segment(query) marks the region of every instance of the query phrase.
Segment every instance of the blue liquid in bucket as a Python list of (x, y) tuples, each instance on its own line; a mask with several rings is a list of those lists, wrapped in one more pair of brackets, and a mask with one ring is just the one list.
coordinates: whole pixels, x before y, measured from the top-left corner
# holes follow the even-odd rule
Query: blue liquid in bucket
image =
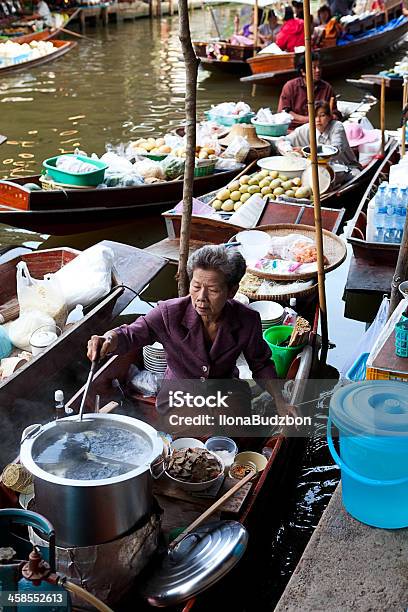
[[(334, 458), (341, 468), (343, 504), (348, 512), (355, 518), (368, 525), (390, 529), (408, 527), (408, 384), (394, 381), (366, 381), (347, 386), (334, 394), (330, 407), (330, 417), (328, 425), (328, 444)], [(340, 456), (338, 456), (331, 438), (331, 420), (338, 427), (340, 436)]]

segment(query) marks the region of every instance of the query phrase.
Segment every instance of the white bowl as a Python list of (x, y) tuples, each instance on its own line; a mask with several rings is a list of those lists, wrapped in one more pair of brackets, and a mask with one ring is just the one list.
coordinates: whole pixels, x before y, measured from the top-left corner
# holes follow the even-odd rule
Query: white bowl
[(261, 159), (256, 164), (261, 168), (270, 171), (276, 171), (288, 177), (288, 179), (300, 177), (306, 168), (308, 163), (306, 159), (301, 157), (298, 158), (294, 156), (274, 156)]
[(239, 292), (237, 292), (234, 297), (233, 299), (242, 303), (246, 305), (249, 305), (249, 298), (245, 295)]
[(199, 440), (194, 438), (183, 437), (175, 440), (171, 443), (171, 448), (174, 450), (178, 450), (186, 448), (205, 448), (205, 444)]
[(282, 316), (284, 311), (283, 307), (279, 304), (275, 302), (271, 301), (261, 300), (262, 301), (257, 301), (250, 304), (250, 308), (258, 312), (260, 315), (262, 321), (269, 322), (279, 320)]

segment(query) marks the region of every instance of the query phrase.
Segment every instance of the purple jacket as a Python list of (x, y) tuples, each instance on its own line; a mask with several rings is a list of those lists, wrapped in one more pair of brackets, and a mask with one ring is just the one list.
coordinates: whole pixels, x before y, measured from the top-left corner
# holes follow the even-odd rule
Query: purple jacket
[(262, 336), (261, 320), (258, 313), (237, 301), (231, 299), (225, 304), (217, 335), (209, 351), (206, 347), (203, 324), (201, 318), (193, 307), (190, 296), (159, 302), (157, 306), (145, 316), (140, 317), (131, 325), (123, 325), (115, 329), (119, 339), (117, 353), (121, 354), (158, 341), (163, 344), (166, 353), (168, 365), (165, 378), (170, 379), (226, 379), (238, 376), (236, 365), (239, 354), (243, 353), (253, 374), (254, 379), (267, 379), (276, 378), (275, 368), (271, 359), (271, 351)]

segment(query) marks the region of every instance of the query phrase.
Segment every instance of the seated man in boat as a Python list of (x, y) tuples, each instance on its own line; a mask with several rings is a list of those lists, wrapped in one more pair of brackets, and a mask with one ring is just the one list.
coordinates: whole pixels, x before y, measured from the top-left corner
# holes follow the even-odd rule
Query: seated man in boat
[[(292, 115), (293, 119), (291, 125), (291, 129), (309, 122), (307, 104), (305, 57), (303, 53), (297, 60), (297, 69), (299, 76), (288, 81), (282, 89), (278, 105), (278, 113), (284, 110)], [(321, 100), (330, 102), (333, 113), (337, 111), (335, 94), (331, 85), (327, 82), (321, 79), (321, 70), (319, 57), (316, 53), (312, 53), (312, 62), (315, 100)]]
[[(107, 332), (102, 336), (92, 336), (88, 343), (88, 357), (92, 361), (109, 353), (121, 354), (140, 349), (157, 341), (162, 344), (166, 352), (167, 366), (165, 376), (166, 384), (176, 380), (180, 390), (183, 381), (197, 380), (203, 382), (201, 393), (207, 392), (207, 385), (233, 380), (240, 391), (242, 403), (248, 409), (247, 383), (238, 380), (238, 371), (236, 365), (239, 355), (243, 353), (254, 378), (269, 392), (273, 395), (278, 412), (286, 414), (288, 409), (274, 381), (276, 374), (271, 357), (271, 352), (262, 335), (261, 321), (258, 313), (234, 299), (240, 282), (246, 271), (246, 261), (239, 252), (220, 245), (206, 245), (194, 252), (188, 260), (187, 269), (190, 282), (189, 296), (162, 301), (146, 315), (140, 317), (129, 325), (123, 325)], [(157, 412), (166, 412), (162, 408), (168, 398), (158, 395), (157, 402)]]
[(43, 0), (33, 0), (33, 8), (34, 14), (27, 17), (30, 19), (42, 19), (47, 26), (52, 26), (52, 15), (47, 3)]
[(274, 11), (270, 9), (268, 17), (268, 21), (259, 26), (258, 30), (260, 42), (265, 45), (271, 44), (276, 41), (276, 38), (281, 29), (282, 26), (278, 23), (278, 19)]
[(281, 50), (293, 53), (296, 47), (304, 46), (304, 24), (303, 19), (294, 18), (294, 12), (292, 7), (286, 6), (283, 19), (283, 25), (279, 33), (276, 38), (276, 43), (280, 48)]
[[(338, 154), (330, 160), (332, 160), (345, 165), (353, 174), (357, 175), (361, 168), (354, 153), (349, 144), (343, 124), (333, 118), (329, 103), (322, 101), (315, 102), (315, 119), (317, 139), (317, 144), (328, 145), (332, 145), (338, 149)], [(308, 123), (297, 128), (292, 132), (279, 140), (277, 146), (279, 151), (282, 155), (286, 155), (296, 153), (300, 154), (303, 147), (310, 145), (309, 123)]]

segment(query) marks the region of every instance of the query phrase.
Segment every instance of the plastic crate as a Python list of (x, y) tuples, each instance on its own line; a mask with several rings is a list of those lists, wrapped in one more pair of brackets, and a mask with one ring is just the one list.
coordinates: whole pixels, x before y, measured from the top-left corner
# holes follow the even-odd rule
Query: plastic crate
[(108, 166), (103, 161), (97, 160), (80, 155), (70, 154), (64, 154), (95, 166), (96, 170), (80, 174), (73, 173), (56, 168), (56, 161), (60, 156), (56, 156), (48, 159), (43, 162), (43, 166), (46, 170), (48, 175), (57, 183), (80, 186), (96, 186), (103, 182), (105, 171)]
[(197, 177), (201, 177), (210, 175), (214, 173), (215, 168), (217, 161), (215, 160), (214, 162), (205, 164), (206, 165), (201, 165), (195, 166), (194, 171), (194, 176)]
[(278, 137), (286, 135), (290, 124), (285, 124), (275, 125), (258, 123), (255, 119), (252, 119), (251, 122), (255, 127), (257, 135), (260, 136), (265, 136)]
[(391, 371), (376, 369), (378, 368), (368, 367), (366, 371), (366, 380), (397, 380), (399, 381), (408, 382), (408, 373), (400, 373)]

